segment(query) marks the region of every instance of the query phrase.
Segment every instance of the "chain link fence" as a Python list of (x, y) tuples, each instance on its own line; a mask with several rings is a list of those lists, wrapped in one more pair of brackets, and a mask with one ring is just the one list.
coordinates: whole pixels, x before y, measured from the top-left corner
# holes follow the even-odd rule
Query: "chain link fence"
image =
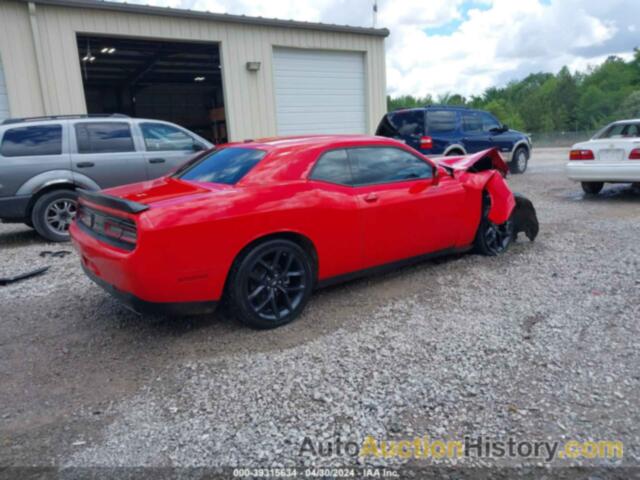
[(596, 130), (591, 130), (589, 131), (557, 132), (530, 133), (530, 135), (534, 148), (557, 147), (570, 147), (576, 143), (588, 140), (595, 134)]

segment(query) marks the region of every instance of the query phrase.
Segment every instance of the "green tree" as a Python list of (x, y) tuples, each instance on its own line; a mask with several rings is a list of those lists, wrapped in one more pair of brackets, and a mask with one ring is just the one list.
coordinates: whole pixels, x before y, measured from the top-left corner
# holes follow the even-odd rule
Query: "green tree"
[(565, 66), (556, 74), (540, 72), (531, 74), (519, 81), (513, 81), (502, 87), (492, 87), (466, 98), (456, 93), (449, 93), (438, 96), (436, 103), (430, 95), (420, 98), (409, 95), (387, 99), (389, 110), (439, 103), (450, 105), (461, 105), (491, 111), (503, 122), (517, 129), (538, 133), (558, 131), (589, 130), (597, 128), (613, 120), (621, 118), (640, 117), (640, 49), (635, 48), (633, 59), (628, 62), (619, 57), (611, 56), (602, 65), (589, 67), (583, 72), (572, 73)]

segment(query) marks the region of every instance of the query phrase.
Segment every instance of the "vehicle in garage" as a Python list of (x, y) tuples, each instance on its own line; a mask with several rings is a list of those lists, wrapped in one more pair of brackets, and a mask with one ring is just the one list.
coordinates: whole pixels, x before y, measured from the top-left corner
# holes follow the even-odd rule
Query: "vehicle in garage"
[(495, 256), (506, 249), (516, 233), (523, 230), (531, 240), (539, 230), (534, 208), (526, 198), (514, 197), (504, 179), (508, 169), (495, 148), (466, 157), (430, 160), (401, 142), (386, 138), (362, 136), (319, 136), (278, 138), (226, 145), (197, 157), (172, 174), (156, 180), (111, 189), (101, 193), (81, 192), (78, 217), (69, 230), (87, 275), (136, 311), (180, 313), (210, 312), (224, 295), (238, 319), (254, 327), (269, 328), (287, 323), (300, 314), (314, 288), (366, 273), (448, 253), (468, 251), (474, 247), (481, 253)]
[(527, 167), (532, 147), (530, 138), (523, 133), (510, 129), (489, 112), (454, 106), (427, 106), (425, 107), (396, 110), (385, 115), (379, 124), (376, 135), (399, 139), (424, 154), (431, 156), (443, 155), (448, 156), (464, 155), (496, 147), (510, 167), (511, 173), (524, 173)]
[(598, 132), (588, 141), (575, 144), (570, 151), (569, 160), (566, 168), (569, 179), (580, 182), (585, 193), (591, 195), (597, 195), (602, 189), (605, 183), (640, 183), (640, 119), (619, 121), (609, 124)]
[(0, 124), (0, 219), (5, 222), (22, 222), (34, 227), (39, 234), (51, 241), (68, 241), (68, 229), (76, 212), (76, 189), (96, 190), (160, 177), (181, 165), (197, 152), (211, 148), (212, 144), (182, 127), (163, 121), (131, 118), (121, 115), (70, 115), (66, 116), (6, 120)]

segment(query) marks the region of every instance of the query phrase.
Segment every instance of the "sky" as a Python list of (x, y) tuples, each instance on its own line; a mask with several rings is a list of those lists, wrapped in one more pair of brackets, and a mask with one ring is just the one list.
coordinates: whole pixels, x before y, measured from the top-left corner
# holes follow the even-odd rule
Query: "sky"
[[(632, 57), (634, 47), (640, 47), (640, 0), (379, 0), (376, 27), (387, 27), (392, 33), (386, 40), (387, 84), (388, 95), (396, 96), (406, 94), (417, 96), (459, 93), (466, 96), (479, 95), (490, 86), (501, 86), (535, 72), (557, 72), (564, 64), (574, 71), (599, 64), (610, 55), (618, 55), (628, 59)], [(369, 27), (373, 25), (373, 0), (127, 0), (136, 3), (235, 14)]]

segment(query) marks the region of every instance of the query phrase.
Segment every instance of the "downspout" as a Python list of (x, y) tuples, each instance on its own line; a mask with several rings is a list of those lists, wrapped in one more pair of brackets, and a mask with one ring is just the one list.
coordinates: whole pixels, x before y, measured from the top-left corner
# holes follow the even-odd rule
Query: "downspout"
[(43, 73), (45, 72), (44, 61), (40, 47), (40, 35), (36, 12), (36, 4), (30, 0), (28, 7), (32, 38), (37, 66), (41, 100), (41, 104), (43, 109), (43, 114), (48, 115), (52, 113), (48, 107), (48, 104), (45, 93), (46, 91)]

